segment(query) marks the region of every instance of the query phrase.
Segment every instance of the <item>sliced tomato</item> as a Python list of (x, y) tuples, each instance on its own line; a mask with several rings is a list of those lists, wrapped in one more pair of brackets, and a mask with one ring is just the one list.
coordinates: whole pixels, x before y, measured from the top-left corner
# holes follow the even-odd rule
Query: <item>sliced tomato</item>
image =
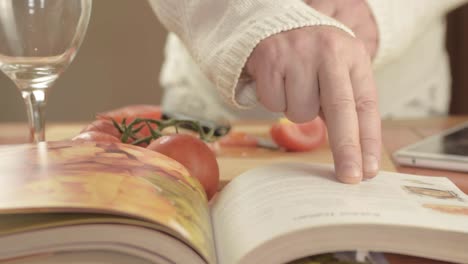
[(253, 135), (238, 131), (230, 131), (228, 134), (222, 137), (217, 141), (221, 147), (257, 147), (258, 145), (258, 139), (254, 136)]
[(298, 124), (292, 122), (286, 119), (282, 119), (278, 122), (272, 125), (270, 129), (270, 135), (276, 144), (288, 151), (309, 151), (315, 149), (321, 145), (326, 141), (326, 127), (323, 121), (318, 116), (317, 118), (309, 122)]
[[(99, 113), (96, 115), (97, 119), (104, 120), (109, 120), (114, 119), (117, 123), (121, 124), (125, 118), (127, 125), (137, 118), (153, 119), (160, 120), (162, 117), (162, 111), (160, 105), (146, 105), (142, 104), (140, 105), (131, 105), (115, 109), (107, 112)], [(150, 135), (149, 128), (145, 125), (141, 131), (140, 130), (140, 135), (144, 137)], [(154, 129), (157, 125), (151, 124)]]

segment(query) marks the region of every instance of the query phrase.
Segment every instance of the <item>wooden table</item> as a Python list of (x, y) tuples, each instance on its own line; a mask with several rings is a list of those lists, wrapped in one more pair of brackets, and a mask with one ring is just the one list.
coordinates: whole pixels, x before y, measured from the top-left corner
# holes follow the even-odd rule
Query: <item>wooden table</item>
[[(383, 121), (383, 140), (387, 153), (392, 153), (400, 148), (437, 133), (445, 129), (455, 126), (464, 122), (468, 122), (468, 116), (457, 116), (459, 117), (443, 118), (437, 118), (418, 120)], [(468, 173), (454, 172), (442, 170), (416, 168), (412, 167), (406, 167), (395, 165), (398, 172), (408, 173), (412, 174), (432, 176), (442, 176), (450, 178), (461, 190), (468, 194)]]
[[(417, 120), (389, 120), (383, 121), (383, 147), (382, 170), (395, 171), (421, 175), (449, 177), (458, 187), (468, 194), (468, 173), (455, 172), (406, 167), (399, 166), (392, 161), (391, 154), (398, 149), (421, 139), (458, 124), (462, 122), (468, 121), (468, 116), (460, 116), (462, 117), (436, 118)], [(219, 160), (221, 172), (221, 177), (224, 184), (243, 171), (267, 163), (281, 161), (311, 161), (321, 163), (332, 163), (332, 158), (328, 146), (325, 146), (316, 151), (308, 153), (289, 153), (286, 155), (280, 152), (273, 152), (261, 149), (252, 150), (246, 149), (241, 149), (233, 150), (227, 153), (221, 153)], [(25, 124), (9, 123), (4, 123), (0, 125), (0, 144), (24, 143), (28, 140), (27, 128)], [(85, 124), (81, 123), (49, 124), (47, 128), (46, 137), (50, 140), (58, 140), (67, 139), (79, 133)], [(386, 254), (391, 264), (414, 263), (439, 264), (443, 262), (392, 254)], [(268, 127), (266, 123), (254, 122), (244, 122), (233, 127), (237, 129), (257, 134), (262, 135), (268, 133)]]

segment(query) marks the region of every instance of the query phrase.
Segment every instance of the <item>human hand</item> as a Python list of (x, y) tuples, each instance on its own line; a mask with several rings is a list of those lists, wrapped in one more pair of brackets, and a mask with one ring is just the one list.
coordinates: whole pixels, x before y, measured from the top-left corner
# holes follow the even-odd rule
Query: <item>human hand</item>
[(372, 58), (375, 57), (379, 41), (378, 36), (378, 30), (376, 22), (371, 10), (366, 0), (305, 0), (303, 1), (316, 10), (339, 21), (351, 29), (355, 34), (357, 38), (364, 42), (366, 48)]
[(378, 173), (381, 149), (381, 136), (380, 117), (377, 104), (377, 95), (372, 72), (370, 58), (362, 42), (339, 29), (329, 26), (314, 26), (283, 32), (272, 36), (260, 42), (253, 51), (247, 62), (245, 70), (256, 83), (256, 91), (259, 102), (272, 112), (283, 112), (293, 122), (304, 122), (314, 119), (318, 114), (322, 113), (328, 129), (330, 143), (333, 155), (337, 177), (340, 181), (348, 183), (358, 183), (364, 178), (372, 178)]

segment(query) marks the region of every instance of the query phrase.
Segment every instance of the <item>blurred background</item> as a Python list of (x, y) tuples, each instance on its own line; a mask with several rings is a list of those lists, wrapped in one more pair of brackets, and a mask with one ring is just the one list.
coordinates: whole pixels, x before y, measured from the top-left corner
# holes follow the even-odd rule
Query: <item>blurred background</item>
[[(112, 0), (110, 1), (93, 1), (93, 10), (85, 38), (74, 60), (64, 73), (59, 78), (49, 93), (47, 116), (47, 121), (88, 121), (94, 119), (95, 113), (130, 104), (158, 104), (161, 92), (158, 83), (158, 75), (163, 58), (163, 48), (167, 33), (159, 22), (146, 0)], [(4, 74), (0, 72), (0, 122), (17, 121), (28, 121), (23, 101), (19, 92), (12, 81), (7, 78)]]
[[(89, 121), (94, 119), (95, 113), (130, 104), (158, 104), (161, 96), (158, 80), (159, 72), (163, 58), (163, 48), (167, 32), (160, 24), (146, 0), (114, 0), (110, 1), (93, 1), (93, 11), (85, 39), (74, 61), (58, 80), (50, 93), (47, 110), (47, 121)], [(447, 46), (450, 53), (453, 79), (451, 114), (468, 114), (468, 5), (452, 12), (449, 16), (448, 25)], [(27, 118), (24, 106), (18, 90), (14, 85), (4, 74), (0, 74), (0, 122), (19, 121), (26, 122)]]

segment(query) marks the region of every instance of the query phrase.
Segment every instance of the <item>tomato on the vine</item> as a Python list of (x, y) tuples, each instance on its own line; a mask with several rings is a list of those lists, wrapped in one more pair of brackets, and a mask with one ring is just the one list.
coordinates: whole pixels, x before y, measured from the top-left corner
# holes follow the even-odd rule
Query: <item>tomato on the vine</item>
[(87, 141), (98, 142), (102, 142), (121, 143), (120, 139), (110, 134), (104, 132), (96, 131), (84, 131), (70, 140), (72, 141), (80, 142)]
[[(217, 191), (219, 183), (219, 169), (215, 154), (213, 150), (201, 139), (209, 140), (201, 130), (202, 128), (195, 121), (174, 119), (162, 120), (162, 112), (160, 107), (155, 105), (131, 105), (106, 112), (97, 115), (97, 120), (93, 122), (83, 129), (79, 135), (71, 140), (76, 141), (119, 142), (138, 145), (163, 154), (177, 161), (186, 167), (191, 176), (195, 178), (200, 182), (204, 189), (208, 198), (212, 198)], [(200, 131), (200, 138), (187, 134), (173, 134), (163, 135), (162, 130), (169, 127), (176, 127), (182, 124), (191, 125)], [(150, 133), (149, 125), (154, 131), (154, 133)], [(137, 120), (139, 118), (144, 120)]]
[(219, 167), (215, 155), (205, 142), (194, 136), (187, 134), (170, 134), (161, 137), (151, 142), (147, 148), (158, 152), (174, 159), (186, 167), (190, 174), (198, 180), (204, 188), (207, 195), (208, 199), (212, 198), (217, 191), (219, 183)]
[(136, 117), (152, 119), (157, 119), (157, 120), (161, 119), (162, 115), (162, 111), (160, 105), (149, 105), (142, 104), (138, 105), (130, 105), (108, 111), (106, 112), (96, 114), (97, 119), (105, 119), (109, 120), (113, 119), (120, 124), (124, 118), (129, 119), (133, 119)]
[(102, 119), (98, 119), (87, 125), (80, 133), (83, 133), (89, 131), (95, 131), (105, 133), (113, 136), (117, 138), (121, 138), (121, 134), (119, 131), (114, 125), (111, 120)]
[(282, 119), (278, 122), (272, 125), (270, 129), (270, 135), (276, 144), (288, 151), (309, 151), (315, 149), (321, 145), (326, 141), (326, 127), (322, 119), (318, 117), (309, 122), (297, 124), (286, 119)]
[[(131, 105), (119, 108), (109, 111), (97, 114), (96, 116), (98, 120), (113, 120), (118, 123), (121, 124), (125, 118), (126, 125), (130, 123), (137, 118), (160, 120), (162, 119), (162, 111), (160, 105), (149, 105), (141, 104), (139, 105)], [(144, 126), (140, 132), (139, 132), (141, 136), (145, 137), (150, 135), (150, 131), (148, 127)], [(157, 126), (151, 123), (151, 126), (153, 129)]]

